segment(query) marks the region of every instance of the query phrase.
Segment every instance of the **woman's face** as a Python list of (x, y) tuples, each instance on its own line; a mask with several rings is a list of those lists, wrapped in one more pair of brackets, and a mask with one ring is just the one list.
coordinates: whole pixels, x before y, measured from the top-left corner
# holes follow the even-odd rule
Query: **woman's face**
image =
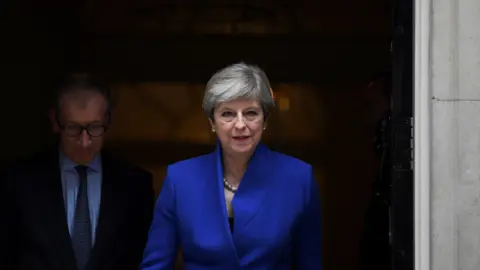
[(264, 114), (259, 102), (257, 100), (243, 99), (235, 100), (221, 103), (216, 106), (214, 110), (213, 117), (210, 121), (212, 128), (217, 134), (223, 149), (229, 153), (233, 154), (238, 153), (251, 153), (254, 151), (260, 140), (265, 126)]

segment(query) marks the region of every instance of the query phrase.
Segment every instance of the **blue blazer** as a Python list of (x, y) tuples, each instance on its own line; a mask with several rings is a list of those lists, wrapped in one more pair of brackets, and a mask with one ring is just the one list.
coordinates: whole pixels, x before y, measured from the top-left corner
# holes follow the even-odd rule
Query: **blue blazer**
[(246, 171), (232, 202), (234, 213), (234, 233), (230, 231), (224, 194), (222, 157), (220, 145), (213, 153), (183, 161), (170, 165), (154, 210), (154, 219), (149, 232), (149, 237), (140, 269), (147, 270), (173, 270), (177, 252), (181, 248), (184, 260), (185, 270), (242, 270), (253, 269), (290, 270), (292, 266), (297, 270), (322, 270), (321, 243), (321, 224), (319, 190), (313, 174), (311, 166), (295, 158), (269, 150), (265, 145), (259, 144), (249, 163)]

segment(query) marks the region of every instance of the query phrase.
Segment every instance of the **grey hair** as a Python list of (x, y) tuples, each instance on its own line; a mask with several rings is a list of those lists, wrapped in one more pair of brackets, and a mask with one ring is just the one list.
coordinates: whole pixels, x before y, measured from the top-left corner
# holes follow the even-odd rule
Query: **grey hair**
[(96, 92), (102, 95), (105, 99), (107, 103), (108, 107), (108, 113), (110, 113), (112, 106), (112, 100), (111, 91), (109, 85), (105, 82), (99, 78), (91, 74), (75, 73), (66, 76), (58, 85), (53, 97), (52, 105), (58, 112), (61, 98), (67, 94), (74, 94), (78, 99), (79, 103), (85, 103), (87, 96), (85, 95), (85, 91)]
[(250, 99), (259, 100), (261, 106), (266, 118), (270, 113), (275, 104), (273, 96), (272, 95), (270, 83), (264, 71), (257, 66), (253, 65), (248, 65), (242, 62), (240, 62), (226, 67), (215, 73), (207, 83), (203, 101), (203, 108), (206, 115), (211, 118), (213, 117), (213, 110), (219, 103), (231, 101), (244, 98)]

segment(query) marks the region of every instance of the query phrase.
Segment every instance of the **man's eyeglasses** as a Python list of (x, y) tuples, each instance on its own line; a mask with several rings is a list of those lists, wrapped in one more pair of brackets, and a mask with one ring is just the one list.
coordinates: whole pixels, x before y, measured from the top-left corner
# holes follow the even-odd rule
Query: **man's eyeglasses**
[(61, 129), (67, 136), (72, 137), (76, 137), (78, 136), (85, 130), (89, 136), (94, 137), (99, 137), (103, 135), (106, 131), (108, 127), (107, 125), (99, 124), (92, 124), (85, 126), (80, 125), (71, 123), (63, 125), (59, 124), (59, 125)]
[[(90, 124), (85, 126), (73, 123), (62, 124), (59, 119), (58, 114), (55, 114), (55, 118), (57, 123), (60, 128), (67, 136), (72, 137), (76, 137), (78, 136), (85, 130), (90, 137), (99, 137), (103, 135), (106, 131), (107, 130), (109, 121), (107, 121), (107, 124), (95, 123)], [(109, 114), (106, 118), (106, 119), (110, 119), (110, 115)]]

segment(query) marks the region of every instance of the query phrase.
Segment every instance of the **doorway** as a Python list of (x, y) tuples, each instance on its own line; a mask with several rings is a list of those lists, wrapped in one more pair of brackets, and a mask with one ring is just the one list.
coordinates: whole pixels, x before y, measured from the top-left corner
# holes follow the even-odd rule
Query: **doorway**
[[(391, 232), (392, 262), (394, 269), (407, 269), (412, 259), (409, 238), (413, 228), (405, 227), (413, 212), (408, 211), (413, 200), (406, 157), (411, 145), (405, 138), (410, 132), (412, 97), (407, 95), (412, 63), (404, 60), (413, 55), (407, 49), (412, 33), (411, 26), (404, 25), (412, 11), (405, 2), (372, 0), (367, 3), (350, 0), (324, 2), (310, 1), (204, 1), (200, 4), (184, 6), (168, 1), (86, 1), (69, 2), (45, 1), (40, 4), (27, 0), (11, 1), (3, 26), (12, 25), (5, 33), (6, 59), (2, 64), (8, 72), (4, 84), (9, 90), (6, 99), (13, 101), (2, 108), (4, 123), (16, 131), (2, 134), (4, 141), (12, 142), (3, 150), (2, 159), (11, 160), (42, 148), (52, 140), (44, 109), (44, 105), (57, 77), (63, 73), (80, 70), (98, 73), (108, 78), (117, 90), (118, 103), (116, 122), (109, 139), (111, 150), (149, 169), (155, 174), (157, 191), (161, 185), (166, 164), (210, 151), (215, 138), (208, 134), (207, 120), (202, 118), (200, 102), (202, 86), (214, 71), (228, 64), (242, 60), (257, 64), (268, 73), (278, 100), (277, 111), (265, 140), (272, 148), (303, 159), (315, 166), (323, 200), (325, 269), (358, 270), (361, 259), (360, 244), (365, 228), (365, 212), (372, 197), (372, 185), (380, 171), (373, 143), (375, 128), (384, 107), (391, 105), (395, 125), (391, 135), (394, 145), (391, 158), (395, 164), (391, 193), (392, 213), (387, 233)], [(385, 102), (382, 90), (369, 91), (368, 86), (376, 74), (391, 73), (393, 103)], [(222, 15), (212, 19), (212, 11)], [(28, 100), (23, 99), (26, 93), (32, 97)], [(170, 155), (158, 155), (163, 152), (174, 153)], [(402, 31), (396, 32), (400, 23)]]

